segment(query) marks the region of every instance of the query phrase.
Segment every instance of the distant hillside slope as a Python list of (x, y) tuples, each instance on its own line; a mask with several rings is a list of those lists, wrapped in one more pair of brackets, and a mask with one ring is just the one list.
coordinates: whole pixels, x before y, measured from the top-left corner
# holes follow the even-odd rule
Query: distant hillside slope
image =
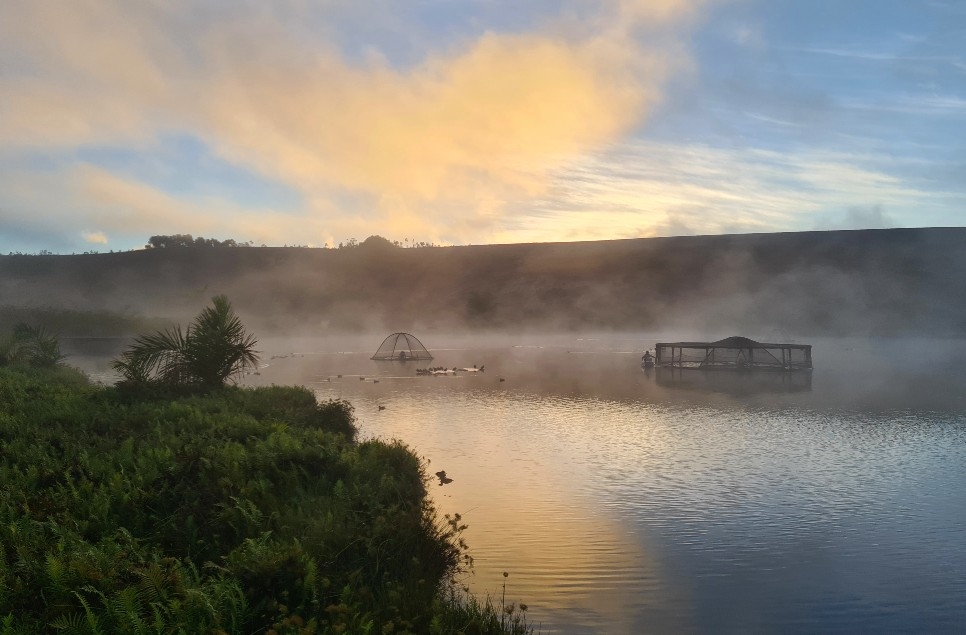
[(900, 333), (966, 334), (966, 228), (945, 229), (902, 229), (683, 237), (571, 243), (524, 244), (406, 249), (381, 246), (334, 250), (299, 248), (188, 248), (71, 256), (0, 256), (0, 305), (108, 310), (179, 319), (195, 314), (214, 294), (226, 292), (244, 319), (255, 328), (311, 333), (346, 330), (467, 329), (505, 330), (613, 328), (617, 329), (692, 328), (707, 332), (784, 332), (804, 334)]

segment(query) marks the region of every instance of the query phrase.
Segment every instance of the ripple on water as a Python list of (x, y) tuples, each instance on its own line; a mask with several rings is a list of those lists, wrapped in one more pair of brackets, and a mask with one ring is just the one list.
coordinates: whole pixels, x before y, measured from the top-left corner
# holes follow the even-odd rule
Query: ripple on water
[[(954, 632), (966, 619), (966, 495), (966, 418), (963, 413), (898, 407), (872, 409), (822, 405), (819, 394), (746, 398), (665, 391), (641, 374), (624, 375), (622, 356), (583, 355), (581, 365), (601, 364), (594, 373), (555, 370), (553, 384), (511, 375), (505, 384), (492, 377), (318, 384), (319, 395), (350, 399), (355, 404), (363, 435), (403, 439), (455, 481), (430, 490), (441, 511), (462, 513), (476, 572), (465, 581), (475, 592), (502, 599), (527, 602), (531, 620), (542, 623), (544, 632), (581, 633), (680, 632)], [(504, 367), (527, 371), (526, 356), (550, 354), (541, 349), (516, 349)], [(502, 361), (481, 355), (476, 359), (497, 370)], [(817, 390), (828, 388), (842, 389), (816, 377)], [(376, 374), (359, 362), (358, 374)]]

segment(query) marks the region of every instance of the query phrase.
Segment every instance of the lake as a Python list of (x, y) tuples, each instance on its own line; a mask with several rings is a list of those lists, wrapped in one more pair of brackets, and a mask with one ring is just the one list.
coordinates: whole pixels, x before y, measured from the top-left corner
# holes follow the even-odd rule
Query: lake
[[(813, 373), (736, 374), (725, 372), (641, 370), (640, 355), (658, 341), (695, 339), (694, 334), (515, 335), (489, 338), (419, 333), (436, 358), (431, 362), (376, 362), (369, 359), (385, 335), (311, 340), (264, 340), (261, 374), (246, 377), (248, 385), (303, 384), (323, 398), (347, 399), (355, 405), (361, 436), (403, 440), (429, 462), (428, 473), (444, 470), (453, 482), (430, 487), (441, 513), (460, 513), (469, 527), (464, 534), (476, 565), (463, 582), (478, 596), (528, 605), (528, 620), (544, 633), (748, 633), (961, 632), (966, 620), (966, 406), (963, 341), (874, 339), (796, 340), (813, 344)], [(110, 378), (104, 355), (75, 341), (72, 362), (101, 378)], [(416, 376), (420, 366), (470, 367), (476, 364), (486, 371), (438, 377)]]

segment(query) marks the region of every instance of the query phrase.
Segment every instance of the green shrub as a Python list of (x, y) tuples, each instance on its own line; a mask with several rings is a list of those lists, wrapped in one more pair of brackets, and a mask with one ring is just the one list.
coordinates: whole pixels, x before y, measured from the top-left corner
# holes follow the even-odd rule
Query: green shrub
[(353, 441), (355, 429), (351, 406), (344, 402), (318, 403), (306, 388), (228, 388), (192, 395), (139, 399), (126, 390), (85, 385), (73, 373), (0, 369), (0, 633), (217, 633), (458, 632), (457, 623), (481, 625), (475, 632), (526, 632), (525, 626), (490, 630), (497, 610), (446, 598), (451, 579), (469, 563), (459, 517), (438, 519), (426, 495), (427, 477), (419, 458), (401, 442)]

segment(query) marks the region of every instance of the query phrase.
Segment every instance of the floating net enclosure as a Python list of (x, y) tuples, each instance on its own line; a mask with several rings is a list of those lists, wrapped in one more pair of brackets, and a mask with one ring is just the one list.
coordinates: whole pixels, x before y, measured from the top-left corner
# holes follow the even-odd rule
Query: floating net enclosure
[(714, 342), (692, 342), (660, 343), (656, 345), (656, 365), (662, 367), (709, 369), (720, 369), (807, 370), (812, 368), (811, 345), (759, 343), (748, 338), (734, 336)]
[(412, 334), (399, 332), (389, 335), (382, 343), (371, 359), (376, 360), (400, 361), (419, 360), (430, 360), (434, 358), (418, 339)]

